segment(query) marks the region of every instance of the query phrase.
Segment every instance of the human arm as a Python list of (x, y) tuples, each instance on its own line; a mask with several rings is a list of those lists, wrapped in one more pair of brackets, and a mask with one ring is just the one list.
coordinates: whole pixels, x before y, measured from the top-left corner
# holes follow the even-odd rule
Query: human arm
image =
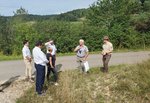
[(49, 42), (47, 42), (46, 41), (45, 46), (47, 46), (51, 43)]
[(89, 51), (87, 47), (85, 45), (85, 51), (86, 53), (84, 58), (82, 59), (85, 61), (86, 61), (89, 55)]
[(55, 68), (54, 67), (52, 63), (52, 57), (49, 57), (49, 61), (51, 68)]
[(39, 53), (39, 57), (44, 63), (48, 63), (49, 61), (47, 59), (45, 54), (41, 51)]
[(31, 55), (29, 50), (27, 48), (23, 48), (22, 52), (23, 54), (24, 59), (27, 59), (30, 63), (32, 60), (32, 59), (30, 55)]
[(85, 61), (86, 61), (89, 55), (89, 52), (86, 52), (86, 54), (84, 58), (82, 59)]
[(105, 51), (108, 55), (109, 54), (113, 52), (113, 45), (111, 43), (109, 46), (109, 50)]
[(80, 48), (80, 46), (77, 46), (74, 50), (74, 52), (77, 52)]
[(110, 42), (108, 45), (107, 43), (107, 49), (103, 44), (103, 48), (102, 55), (104, 55), (109, 54), (113, 52), (113, 46)]

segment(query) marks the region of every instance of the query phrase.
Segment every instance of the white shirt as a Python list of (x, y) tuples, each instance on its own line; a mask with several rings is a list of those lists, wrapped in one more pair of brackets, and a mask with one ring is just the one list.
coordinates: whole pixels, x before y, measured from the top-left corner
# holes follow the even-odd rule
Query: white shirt
[(49, 53), (48, 48), (51, 48), (52, 49), (52, 53), (50, 54), (55, 55), (56, 55), (57, 48), (56, 47), (54, 44), (52, 45), (48, 42), (46, 43), (45, 44), (45, 45), (47, 49), (47, 53)]
[(56, 55), (56, 53), (57, 49), (55, 45), (54, 44), (49, 46), (51, 47), (49, 48), (52, 48), (52, 53), (50, 54), (55, 55)]
[(45, 66), (47, 65), (45, 64), (49, 62), (46, 57), (46, 56), (41, 50), (39, 47), (34, 47), (33, 52), (33, 57), (34, 63), (39, 64)]
[[(113, 51), (113, 47), (112, 43), (108, 42), (105, 44), (103, 44), (103, 50), (106, 51), (112, 52)], [(110, 54), (112, 54), (111, 52)]]
[(31, 58), (31, 54), (30, 50), (28, 46), (24, 45), (23, 50), (22, 48), (22, 52), (24, 59), (28, 59), (25, 57), (27, 57)]

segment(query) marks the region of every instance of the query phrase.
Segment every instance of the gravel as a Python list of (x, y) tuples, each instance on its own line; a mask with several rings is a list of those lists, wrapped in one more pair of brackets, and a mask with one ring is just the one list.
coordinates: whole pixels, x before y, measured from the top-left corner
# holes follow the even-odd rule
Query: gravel
[(32, 87), (33, 85), (34, 84), (27, 81), (26, 82), (24, 77), (21, 77), (16, 80), (13, 80), (0, 82), (0, 103), (16, 103), (17, 98), (21, 97), (24, 93), (24, 91), (25, 91)]

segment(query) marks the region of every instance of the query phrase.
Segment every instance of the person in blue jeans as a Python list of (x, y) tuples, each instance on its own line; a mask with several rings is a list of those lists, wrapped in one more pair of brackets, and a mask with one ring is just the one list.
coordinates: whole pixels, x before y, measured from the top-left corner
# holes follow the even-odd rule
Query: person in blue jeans
[(54, 77), (54, 81), (55, 83), (53, 84), (57, 86), (58, 85), (57, 80), (58, 82), (58, 77), (56, 68), (55, 67), (55, 58), (53, 58), (52, 51), (53, 53), (53, 49), (52, 48), (48, 48), (48, 52), (49, 51), (46, 56), (48, 57), (46, 58), (50, 61), (49, 62), (47, 65), (48, 69), (47, 67), (47, 79), (49, 82), (50, 78), (49, 80), (51, 72), (53, 73)]
[(43, 87), (45, 79), (45, 67), (48, 62), (49, 62), (46, 57), (46, 56), (41, 50), (42, 46), (42, 42), (40, 41), (38, 41), (35, 46), (33, 50), (33, 58), (36, 70), (36, 90), (37, 94), (41, 96), (43, 93)]

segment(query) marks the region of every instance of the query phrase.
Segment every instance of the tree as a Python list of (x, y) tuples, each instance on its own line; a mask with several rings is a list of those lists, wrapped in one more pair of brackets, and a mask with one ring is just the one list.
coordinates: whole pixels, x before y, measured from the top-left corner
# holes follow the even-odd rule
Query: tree
[(140, 5), (144, 6), (144, 4), (145, 0), (141, 0), (139, 1), (143, 4)]
[(24, 15), (28, 14), (28, 11), (22, 7), (20, 7), (20, 8), (15, 11), (17, 12), (13, 12), (15, 16), (16, 15)]

